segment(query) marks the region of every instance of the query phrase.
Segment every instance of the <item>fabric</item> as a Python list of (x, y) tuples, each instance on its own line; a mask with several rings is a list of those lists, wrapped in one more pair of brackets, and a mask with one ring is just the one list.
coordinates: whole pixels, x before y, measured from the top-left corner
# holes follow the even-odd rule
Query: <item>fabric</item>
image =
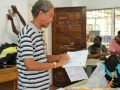
[(48, 70), (38, 71), (28, 71), (25, 66), (24, 61), (25, 58), (32, 58), (36, 61), (39, 62), (46, 63), (47, 59), (46, 61), (46, 54), (44, 52), (45, 48), (44, 47), (43, 32), (42, 30), (38, 30), (30, 21), (21, 31), (19, 35), (18, 34), (17, 46), (18, 44), (17, 48), (18, 52), (17, 57), (17, 66), (19, 74), (18, 81), (18, 90), (48, 90), (49, 86), (49, 75)]
[(9, 54), (16, 53), (17, 51), (16, 47), (9, 47), (5, 49), (4, 49), (0, 55), (0, 58), (6, 57), (8, 53)]
[(114, 80), (111, 87), (116, 88), (116, 87), (120, 87), (120, 86), (119, 82), (120, 84), (119, 78), (120, 80), (120, 65), (118, 59), (119, 58), (115, 55), (111, 55), (106, 59), (108, 60), (104, 60), (106, 61), (102, 63), (103, 66), (105, 70), (106, 74), (105, 76), (108, 81), (111, 81), (112, 77), (112, 72), (114, 72)]
[[(111, 87), (113, 88), (120, 87), (118, 83), (119, 83), (118, 80), (118, 75), (120, 74), (119, 70), (120, 72), (119, 68), (120, 70), (120, 66), (119, 64), (116, 68), (115, 72), (114, 70), (115, 75), (114, 76), (114, 80)], [(106, 73), (106, 75), (105, 76), (108, 81), (110, 81), (112, 79), (112, 75), (110, 71), (109, 71), (104, 63), (101, 64), (104, 66)], [(118, 74), (117, 72), (118, 69)]]
[[(103, 44), (100, 44), (100, 53), (103, 53), (102, 48)], [(91, 55), (91, 47), (89, 51), (88, 50), (88, 55)]]
[(114, 38), (110, 40), (109, 47), (109, 51), (113, 52), (118, 53), (120, 54), (120, 46), (115, 40), (115, 38)]
[(4, 63), (8, 64), (9, 65), (15, 65), (16, 63), (17, 50), (16, 47), (17, 45), (13, 43), (12, 44), (4, 43), (6, 44), (2, 44), (0, 47), (0, 68), (4, 68)]

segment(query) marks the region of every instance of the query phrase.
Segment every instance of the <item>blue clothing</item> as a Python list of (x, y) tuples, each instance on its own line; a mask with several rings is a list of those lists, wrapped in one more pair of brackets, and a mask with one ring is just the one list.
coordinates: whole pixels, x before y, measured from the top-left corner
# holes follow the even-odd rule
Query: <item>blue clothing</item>
[[(105, 69), (106, 73), (109, 77), (113, 77), (112, 76), (111, 72), (107, 69), (105, 64), (103, 62), (102, 64)], [(120, 64), (118, 64), (116, 68), (120, 74)], [(118, 78), (118, 76), (116, 71), (115, 69), (114, 73), (115, 71), (114, 78)]]

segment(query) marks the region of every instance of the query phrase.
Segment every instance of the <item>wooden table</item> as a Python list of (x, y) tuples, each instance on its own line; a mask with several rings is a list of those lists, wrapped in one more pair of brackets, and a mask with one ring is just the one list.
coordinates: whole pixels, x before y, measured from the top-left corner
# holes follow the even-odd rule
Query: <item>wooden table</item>
[(99, 59), (94, 59), (90, 58), (92, 59), (87, 59), (86, 64), (87, 65), (97, 65), (98, 62), (105, 62)]
[(17, 90), (17, 85), (18, 87), (17, 82), (18, 78), (18, 74), (16, 66), (11, 66), (10, 68), (2, 69), (0, 69), (0, 83), (1, 83), (14, 80), (14, 90)]

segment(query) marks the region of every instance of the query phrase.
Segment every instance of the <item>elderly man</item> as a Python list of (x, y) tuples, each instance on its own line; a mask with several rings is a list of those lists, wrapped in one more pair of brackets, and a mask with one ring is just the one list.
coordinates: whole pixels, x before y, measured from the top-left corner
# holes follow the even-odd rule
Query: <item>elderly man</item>
[(39, 0), (33, 5), (32, 9), (33, 21), (29, 22), (21, 31), (18, 36), (17, 45), (18, 45), (17, 50), (18, 50), (17, 61), (17, 66), (19, 74), (18, 81), (18, 90), (49, 90), (49, 75), (48, 70), (54, 68), (61, 67), (69, 60), (69, 56), (67, 54), (55, 55), (46, 55), (44, 46), (45, 46), (44, 40), (43, 38), (43, 34), (42, 27), (48, 27), (48, 26), (53, 20), (54, 12), (54, 8), (51, 2), (47, 0)]

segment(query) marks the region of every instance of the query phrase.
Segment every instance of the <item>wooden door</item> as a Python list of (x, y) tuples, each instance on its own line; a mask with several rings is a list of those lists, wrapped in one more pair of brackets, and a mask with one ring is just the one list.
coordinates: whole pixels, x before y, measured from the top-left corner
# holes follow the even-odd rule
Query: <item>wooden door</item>
[[(55, 55), (56, 55), (67, 52), (68, 51), (75, 51), (80, 50), (86, 48), (86, 8), (85, 6), (83, 7), (71, 7), (59, 8), (55, 8), (54, 12), (54, 16), (52, 26), (52, 54)], [(58, 69), (53, 69), (53, 84), (57, 86), (66, 86), (70, 84), (71, 84), (71, 83), (68, 76), (67, 75), (64, 69), (62, 68), (56, 68)]]

